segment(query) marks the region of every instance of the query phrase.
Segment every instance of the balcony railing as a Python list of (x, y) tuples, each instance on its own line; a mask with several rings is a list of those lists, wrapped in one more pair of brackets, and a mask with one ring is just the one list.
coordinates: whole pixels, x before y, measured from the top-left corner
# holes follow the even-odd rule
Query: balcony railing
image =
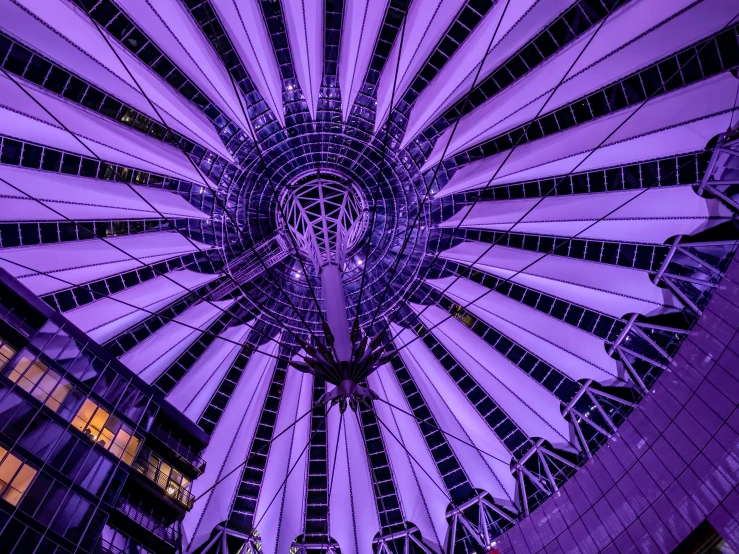
[(117, 509), (126, 516), (169, 544), (178, 547), (180, 544), (180, 532), (177, 522), (168, 525), (154, 518), (150, 515), (142, 511), (137, 507), (130, 503), (125, 499), (121, 499), (117, 505)]
[(154, 423), (149, 430), (149, 433), (154, 435), (160, 441), (166, 445), (201, 473), (204, 469), (206, 461), (190, 448), (185, 445), (163, 428)]
[(188, 508), (192, 507), (194, 499), (188, 488), (184, 488), (178, 483), (171, 479), (169, 473), (164, 473), (156, 466), (143, 459), (134, 460), (132, 467), (164, 490), (166, 496), (175, 500)]

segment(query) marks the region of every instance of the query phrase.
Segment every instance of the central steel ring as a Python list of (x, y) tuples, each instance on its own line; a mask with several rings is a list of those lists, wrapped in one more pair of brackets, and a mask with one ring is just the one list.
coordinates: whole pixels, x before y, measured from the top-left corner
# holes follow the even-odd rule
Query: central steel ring
[(343, 268), (346, 259), (360, 242), (368, 229), (369, 213), (366, 197), (359, 187), (344, 177), (333, 173), (322, 173), (312, 172), (298, 178), (280, 193), (279, 201), (282, 207), (277, 214), (278, 227), (285, 231), (289, 230), (295, 237), (300, 251), (312, 260), (317, 270), (327, 264), (334, 264)]

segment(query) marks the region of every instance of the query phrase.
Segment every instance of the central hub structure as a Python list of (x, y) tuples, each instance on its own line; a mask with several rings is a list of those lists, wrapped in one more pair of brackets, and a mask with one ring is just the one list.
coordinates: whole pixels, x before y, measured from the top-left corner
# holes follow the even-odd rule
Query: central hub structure
[(360, 385), (384, 358), (379, 338), (370, 341), (358, 327), (350, 324), (347, 314), (343, 274), (347, 257), (359, 244), (367, 229), (369, 212), (366, 200), (359, 188), (338, 175), (316, 173), (300, 177), (279, 198), (280, 206), (278, 222), (280, 229), (294, 236), (301, 254), (310, 259), (321, 278), (325, 318), (324, 331), (326, 345), (302, 345), (305, 353), (303, 362), (291, 361), (294, 368), (319, 376), (335, 386), (321, 398), (324, 403), (339, 403), (342, 413), (348, 405), (356, 409), (360, 401), (377, 397), (371, 391)]
[(358, 187), (342, 177), (334, 174), (311, 173), (298, 179), (280, 195), (282, 209), (278, 214), (278, 222), (281, 229), (287, 227), (295, 237), (300, 251), (311, 260), (318, 272), (327, 265), (334, 265), (343, 270), (347, 256), (357, 245), (367, 230), (369, 213), (365, 196)]
[(365, 197), (357, 187), (341, 176), (331, 174), (311, 173), (296, 180), (280, 197), (281, 208), (278, 222), (281, 228), (293, 234), (302, 253), (312, 261), (316, 271), (320, 274), (324, 299), (325, 319), (328, 326), (326, 333), (328, 341), (333, 347), (338, 362), (350, 362), (352, 357), (352, 342), (351, 330), (346, 311), (346, 300), (342, 276), (347, 256), (357, 245), (367, 229), (368, 209)]

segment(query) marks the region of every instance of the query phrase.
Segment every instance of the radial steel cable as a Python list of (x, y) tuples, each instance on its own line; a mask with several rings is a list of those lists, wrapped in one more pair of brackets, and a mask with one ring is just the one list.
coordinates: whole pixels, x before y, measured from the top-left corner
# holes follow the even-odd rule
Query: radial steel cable
[[(0, 67), (1, 71), (21, 89), (28, 97), (51, 117), (100, 162), (105, 163), (101, 158), (72, 131), (47, 109), (42, 103), (26, 90), (24, 86), (17, 82), (5, 69)], [(103, 237), (97, 238), (130, 258), (154, 271), (179, 287), (191, 293), (196, 294), (195, 292), (174, 280), (166, 274), (130, 254)], [(121, 181), (144, 202), (172, 227), (171, 221), (147, 200), (129, 183)], [(200, 252), (205, 252), (199, 246), (183, 233), (176, 232)], [(293, 331), (287, 328), (279, 319), (266, 311), (269, 316), (287, 331), (297, 338)], [(199, 297), (201, 301), (208, 303), (223, 313), (228, 313), (224, 309), (209, 300)], [(242, 296), (254, 304), (257, 308), (264, 311), (262, 305), (245, 294)], [(33, 197), (26, 192), (14, 187), (26, 196), (48, 208), (42, 201)], [(241, 286), (227, 273), (223, 275), (231, 278), (241, 291)], [(70, 222), (79, 224), (73, 220), (65, 216), (61, 216)], [(242, 319), (238, 318), (243, 323), (247, 323)]]
[[(331, 474), (327, 491), (327, 499), (325, 523), (324, 529), (325, 529), (324, 535), (322, 538), (321, 549), (319, 550), (319, 554), (323, 553), (324, 540), (328, 547), (329, 545), (329, 536), (330, 528), (329, 524), (330, 520), (330, 509), (331, 495), (333, 487), (333, 483), (336, 472), (336, 464), (338, 457), (338, 450), (340, 442), (342, 429), (344, 421), (344, 412), (341, 412), (338, 426), (336, 443), (334, 451), (334, 456)], [(328, 413), (329, 407), (327, 411), (326, 418), (328, 417)]]
[(212, 485), (202, 492), (194, 499), (193, 504), (205, 495), (217, 487), (222, 482), (239, 469), (251, 461), (253, 456), (260, 454), (272, 443), (287, 432), (315, 410), (318, 404), (316, 404), (279, 433), (254, 451), (241, 463), (235, 467), (224, 476), (220, 478)]
[[(248, 124), (248, 130), (252, 137), (256, 151), (265, 173), (270, 187), (283, 220), (287, 221), (283, 206), (271, 177), (270, 171), (263, 154), (259, 140), (255, 130)], [(306, 277), (306, 281), (319, 316), (323, 325), (326, 326), (326, 321), (316, 295), (308, 273), (306, 272), (304, 262), (299, 252), (298, 244), (288, 226), (286, 226), (287, 233), (303, 273)], [(241, 97), (240, 90), (235, 81), (230, 71), (227, 70), (230, 82), (239, 102), (239, 105), (247, 122), (251, 123)], [(214, 41), (210, 41), (214, 46), (219, 56), (223, 59), (223, 55)], [(211, 31), (213, 33), (213, 21), (210, 21)], [(317, 341), (316, 337), (311, 331), (310, 333), (314, 340)], [(310, 330), (304, 320), (304, 325)]]
[[(174, 317), (168, 317), (124, 301), (120, 299), (109, 296), (104, 296), (99, 299), (108, 299), (116, 303), (139, 310), (150, 315), (156, 315), (164, 320), (218, 339), (224, 342), (243, 347), (244, 344), (203, 329), (188, 324), (178, 320)], [(68, 285), (73, 286), (77, 285), (50, 273), (35, 269), (15, 261), (11, 260), (0, 255), (0, 260), (9, 264), (27, 270)], [(275, 343), (280, 344), (277, 340), (267, 335), (260, 333), (260, 335)], [(255, 351), (276, 359), (279, 357), (262, 351), (256, 350)], [(253, 331), (259, 333), (254, 327), (246, 323)], [(0, 182), (5, 182), (1, 177)]]
[[(463, 117), (460, 117), (456, 119), (446, 144), (442, 153), (441, 160), (437, 165), (429, 185), (427, 188), (427, 192), (422, 202), (421, 207), (430, 197), (430, 189), (435, 180), (444, 159), (453, 139), (453, 137)], [(570, 66), (565, 74), (552, 91), (549, 97), (550, 99), (564, 82), (567, 76), (572, 69), (603, 26), (612, 12), (609, 12), (605, 18), (601, 21), (574, 61)], [(519, 138), (515, 145), (511, 148), (506, 156), (501, 163), (496, 173), (500, 171), (507, 161), (512, 155), (523, 139), (524, 133)], [(468, 101), (475, 87), (476, 83), (474, 82), (465, 100), (465, 106)], [(542, 112), (545, 103), (536, 115), (526, 125), (530, 125)], [(488, 49), (476, 76), (475, 81), (479, 77), (480, 71), (483, 65), (489, 49)], [(421, 211), (419, 208), (419, 213), (411, 228), (417, 224)], [(430, 265), (434, 263), (440, 253), (437, 252)], [(488, 182), (492, 182), (493, 178)]]
[[(426, 193), (420, 204), (415, 218), (412, 224), (408, 225), (405, 234), (404, 239), (393, 267), (387, 279), (387, 283), (383, 291), (368, 328), (373, 327), (379, 313), (379, 310), (395, 277), (394, 273), (397, 271), (401, 255), (404, 251), (417, 224), (423, 211), (424, 206), (429, 197), (429, 192), (436, 179), (439, 170), (442, 164), (440, 163), (436, 167), (432, 176), (426, 188)], [(469, 90), (465, 96), (463, 105), (467, 105), (476, 86), (485, 63), (494, 43), (503, 20), (510, 4), (510, 0), (506, 0), (506, 4), (500, 17), (497, 24), (484, 55), (478, 66), (475, 76)], [(449, 147), (449, 145), (462, 118), (458, 118), (455, 122), (450, 136), (444, 150), (444, 155)], [(384, 329), (382, 333), (387, 332)]]
[(277, 489), (274, 495), (258, 520), (252, 527), (254, 529), (258, 529), (259, 525), (266, 515), (270, 508), (277, 498), (281, 490), (286, 486), (290, 476), (298, 465), (318, 432), (321, 430), (321, 424), (325, 424), (327, 417), (327, 412), (316, 428), (311, 432), (307, 443), (298, 456), (296, 461), (288, 471), (285, 478)]
[[(500, 286), (505, 284), (543, 259), (559, 249), (562, 245), (555, 245), (554, 247), (508, 277), (499, 281), (495, 286), (471, 301), (462, 306), (463, 309), (473, 304), (488, 294), (497, 290)], [(616, 128), (581, 160), (563, 179), (575, 172), (581, 165), (601, 147), (649, 102), (654, 97), (650, 97), (641, 102)], [(630, 198), (599, 218), (571, 237), (565, 239), (568, 243), (577, 238), (597, 224), (603, 221), (622, 208), (640, 197), (651, 188), (645, 188)], [(500, 241), (496, 240), (469, 266), (472, 267)], [(450, 314), (426, 330), (429, 331), (455, 316)], [(444, 290), (442, 294), (455, 282), (461, 277), (457, 275), (453, 280)], [(417, 336), (397, 350), (399, 350), (409, 345), (421, 336)], [(724, 28), (728, 27), (735, 19), (739, 18), (738, 12)], [(428, 307), (424, 307), (418, 315), (422, 313)], [(522, 222), (520, 217), (516, 224)], [(510, 233), (510, 228), (506, 233)]]
[[(586, 50), (613, 12), (610, 12), (602, 21), (582, 49), (558, 84), (553, 88), (546, 100), (534, 117), (525, 124), (527, 130), (541, 115), (551, 99), (565, 81)], [(475, 263), (495, 246), (511, 233), (513, 229), (534, 211), (556, 188), (556, 186), (542, 196), (521, 216), (507, 229), (503, 233), (500, 238), (494, 241)], [(515, 145), (510, 150), (499, 166), (483, 188), (479, 189), (480, 194), (488, 189), (522, 141), (527, 132), (524, 131)], [(573, 169), (561, 179), (566, 178), (575, 171), (622, 126), (622, 125), (597, 145), (595, 149)], [(481, 195), (470, 205), (467, 212), (452, 230), (452, 235), (460, 228), (474, 207), (480, 200)], [(441, 252), (437, 251), (431, 263), (435, 263)], [(644, 103), (655, 96), (651, 96), (635, 109), (638, 111)], [(445, 291), (460, 277), (456, 276)], [(735, 16), (724, 28), (728, 27), (737, 16)], [(697, 52), (693, 57), (697, 56)], [(631, 118), (631, 114), (627, 119)]]
[[(401, 63), (401, 58), (407, 22), (407, 17), (403, 19), (400, 37), (397, 60), (395, 71), (393, 78), (393, 86), (391, 92), (391, 96), (390, 109), (386, 123), (382, 157), (379, 167), (380, 167), (380, 177), (385, 165), (388, 146), (388, 140), (390, 133), (390, 124), (394, 109), (394, 104), (397, 81)], [(370, 248), (372, 240), (372, 236), (376, 219), (376, 200), (372, 215), (372, 221), (369, 228), (369, 233), (365, 248), (362, 274), (354, 321), (352, 324), (352, 337), (354, 341), (359, 340), (354, 330), (359, 328), (359, 318), (361, 309), (367, 269), (369, 265)], [(370, 325), (368, 331), (372, 330)]]
[[(111, 43), (105, 32), (103, 31), (98, 22), (93, 19), (91, 13), (87, 12), (88, 17), (108, 46), (111, 51), (121, 64), (142, 94), (168, 131), (172, 133), (172, 130), (155, 105)], [(305, 321), (302, 315), (294, 305), (288, 295), (280, 288), (283, 295), (305, 327), (309, 334), (316, 340), (316, 338), (311, 329)], [(238, 225), (233, 218), (229, 211), (216, 194), (212, 196), (221, 209), (224, 215), (228, 217), (235, 229), (238, 229)], [(253, 135), (253, 139), (257, 148), (256, 136), (251, 128), (249, 119), (243, 106), (239, 92), (235, 88), (236, 94), (244, 114), (249, 130)], [(182, 153), (189, 161), (202, 180), (204, 185), (207, 186), (206, 180), (201, 170), (187, 154), (181, 150)], [(260, 254), (253, 244), (250, 247), (252, 252), (263, 267), (269, 273), (271, 270), (264, 262)], [(243, 296), (247, 296), (244, 292), (241, 284), (236, 281), (227, 270), (226, 274), (231, 279)], [(243, 238), (239, 232), (237, 235), (243, 247)], [(235, 87), (233, 79), (228, 71), (233, 86)], [(228, 265), (225, 259), (225, 252), (224, 254), (224, 261), (226, 266)], [(285, 329), (287, 328), (280, 322), (280, 325)], [(296, 246), (293, 239), (293, 247), (297, 247)], [(320, 309), (316, 299), (316, 306)], [(294, 336), (294, 332), (290, 331)]]

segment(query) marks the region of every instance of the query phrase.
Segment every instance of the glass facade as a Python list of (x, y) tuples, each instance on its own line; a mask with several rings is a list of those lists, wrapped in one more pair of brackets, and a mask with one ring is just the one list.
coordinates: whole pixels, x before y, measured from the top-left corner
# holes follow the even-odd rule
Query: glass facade
[(182, 538), (178, 524), (192, 505), (191, 484), (204, 467), (197, 453), (204, 447), (208, 437), (193, 424), (164, 405), (162, 397), (86, 336), (33, 296), (2, 270), (0, 273), (0, 542), (3, 552), (23, 554), (34, 552), (52, 553), (97, 552), (120, 554), (143, 554), (180, 551)]

